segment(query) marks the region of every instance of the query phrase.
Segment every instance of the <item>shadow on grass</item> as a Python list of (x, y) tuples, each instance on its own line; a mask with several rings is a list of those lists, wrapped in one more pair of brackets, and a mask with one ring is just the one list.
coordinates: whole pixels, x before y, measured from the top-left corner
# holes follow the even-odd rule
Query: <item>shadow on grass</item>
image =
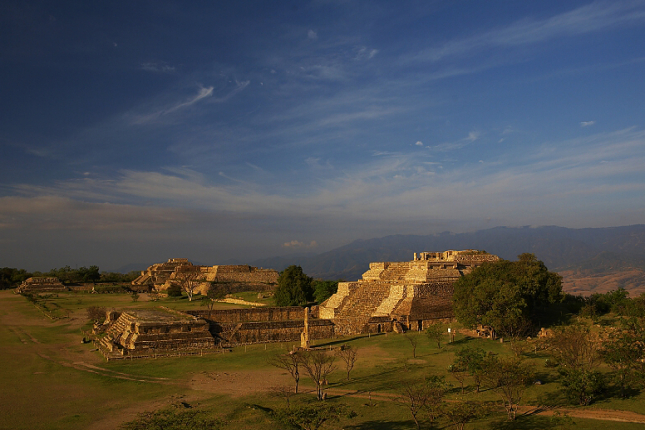
[(384, 333), (378, 333), (380, 334), (363, 335), (359, 335), (349, 338), (340, 339), (313, 345), (315, 347), (319, 348), (332, 346), (345, 344), (356, 340), (365, 339), (369, 337), (375, 337), (384, 335)]
[(518, 416), (515, 421), (509, 421), (503, 418), (489, 422), (489, 429), (502, 430), (543, 430), (567, 428), (567, 426), (572, 424), (572, 420), (565, 416), (555, 416), (549, 417), (533, 415), (525, 415), (521, 416)]
[(407, 430), (415, 427), (413, 421), (404, 421), (400, 422), (392, 421), (367, 421), (360, 424), (352, 426), (345, 426), (344, 429), (361, 430)]

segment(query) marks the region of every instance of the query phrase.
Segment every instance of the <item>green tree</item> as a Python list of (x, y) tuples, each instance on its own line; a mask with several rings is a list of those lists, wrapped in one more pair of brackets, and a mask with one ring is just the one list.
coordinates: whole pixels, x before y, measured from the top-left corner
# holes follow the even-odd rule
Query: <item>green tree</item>
[(437, 347), (441, 350), (441, 341), (445, 333), (445, 328), (443, 324), (439, 323), (435, 323), (428, 326), (425, 332), (429, 340), (437, 343)]
[(476, 392), (479, 393), (482, 381), (484, 375), (486, 355), (485, 351), (482, 348), (466, 346), (455, 353), (455, 364), (459, 367), (464, 369), (473, 377), (476, 387)]
[(580, 405), (589, 405), (597, 395), (603, 391), (605, 387), (605, 381), (602, 373), (588, 368), (560, 368), (559, 371), (561, 375), (561, 383), (567, 396), (571, 401)]
[(332, 404), (326, 403), (310, 403), (302, 404), (274, 411), (273, 416), (279, 422), (290, 427), (305, 430), (317, 430), (326, 422), (338, 421), (342, 415), (352, 416), (351, 412), (348, 414), (347, 407), (343, 404)]
[(338, 286), (339, 281), (331, 281), (319, 280), (317, 279), (312, 282), (312, 286), (314, 290), (314, 296), (315, 302), (319, 304), (323, 302), (337, 292)]
[(313, 295), (312, 278), (306, 275), (300, 266), (292, 265), (281, 272), (278, 281), (278, 285), (275, 291), (274, 298), (277, 306), (301, 306), (306, 305), (309, 301), (313, 300)]
[(521, 254), (516, 262), (504, 260), (484, 264), (458, 280), (454, 285), (453, 305), (456, 317), (460, 322), (473, 327), (479, 324), (491, 326), (498, 333), (505, 336), (517, 337), (523, 335), (544, 310), (551, 304), (561, 301), (563, 297), (562, 293), (561, 276), (548, 270), (545, 265), (532, 254)]
[(535, 376), (531, 365), (515, 357), (509, 357), (497, 359), (490, 357), (487, 361), (485, 376), (493, 387), (497, 390), (503, 401), (509, 421), (515, 420), (516, 413), (524, 393), (528, 385), (533, 382)]
[(631, 319), (621, 321), (621, 326), (612, 330), (603, 345), (600, 351), (600, 355), (604, 362), (614, 369), (615, 372), (614, 377), (620, 388), (621, 399), (626, 397), (626, 389), (632, 386), (639, 381), (645, 376), (645, 327), (644, 321), (637, 318), (629, 318)]
[(171, 408), (152, 412), (140, 413), (137, 419), (126, 423), (120, 426), (119, 429), (126, 430), (183, 430), (187, 429), (196, 430), (216, 430), (222, 428), (222, 423), (216, 419), (207, 418), (204, 412), (191, 409), (183, 410), (169, 409)]

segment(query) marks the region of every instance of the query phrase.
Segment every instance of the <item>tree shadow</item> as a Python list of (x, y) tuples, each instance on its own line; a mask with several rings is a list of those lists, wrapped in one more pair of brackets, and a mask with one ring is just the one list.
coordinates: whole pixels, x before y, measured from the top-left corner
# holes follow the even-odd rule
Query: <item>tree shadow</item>
[(555, 416), (551, 417), (532, 415), (523, 415), (517, 417), (515, 421), (509, 421), (503, 418), (489, 422), (489, 429), (502, 430), (539, 430), (560, 429), (572, 420), (567, 417)]
[(352, 426), (344, 426), (345, 429), (358, 430), (408, 430), (415, 427), (413, 421), (402, 421), (398, 422), (394, 421), (375, 421), (368, 421)]
[(314, 345), (312, 347), (326, 347), (345, 344), (357, 340), (364, 339), (370, 337), (384, 336), (384, 333), (378, 333), (380, 334), (362, 335), (358, 335), (353, 337), (335, 340), (330, 341)]

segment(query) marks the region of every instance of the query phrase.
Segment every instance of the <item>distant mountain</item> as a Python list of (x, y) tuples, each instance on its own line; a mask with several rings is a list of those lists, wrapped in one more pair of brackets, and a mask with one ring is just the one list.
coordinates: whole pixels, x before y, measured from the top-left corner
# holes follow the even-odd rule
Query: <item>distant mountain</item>
[(510, 228), (500, 227), (460, 234), (444, 233), (436, 235), (396, 235), (366, 240), (358, 240), (349, 244), (321, 254), (270, 258), (251, 262), (253, 266), (269, 267), (280, 270), (292, 264), (300, 265), (308, 275), (324, 279), (356, 280), (367, 270), (370, 262), (381, 261), (411, 261), (414, 252), (472, 249), (485, 250), (506, 259), (515, 260), (519, 254), (526, 252), (533, 253), (549, 267), (563, 275), (565, 289), (583, 293), (608, 290), (620, 286), (635, 293), (645, 292), (645, 224), (622, 227), (573, 229), (555, 226)]

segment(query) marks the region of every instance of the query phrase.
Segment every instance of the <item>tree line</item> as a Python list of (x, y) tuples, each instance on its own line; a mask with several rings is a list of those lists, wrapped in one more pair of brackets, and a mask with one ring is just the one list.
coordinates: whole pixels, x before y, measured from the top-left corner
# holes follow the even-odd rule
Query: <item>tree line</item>
[(100, 271), (99, 267), (95, 265), (74, 269), (69, 266), (51, 269), (50, 271), (44, 272), (37, 271), (29, 272), (23, 269), (19, 269), (6, 267), (0, 268), (0, 289), (15, 288), (27, 279), (31, 277), (57, 277), (63, 284), (86, 283), (127, 283), (133, 281), (141, 274), (137, 271), (132, 271), (126, 274), (115, 272)]

